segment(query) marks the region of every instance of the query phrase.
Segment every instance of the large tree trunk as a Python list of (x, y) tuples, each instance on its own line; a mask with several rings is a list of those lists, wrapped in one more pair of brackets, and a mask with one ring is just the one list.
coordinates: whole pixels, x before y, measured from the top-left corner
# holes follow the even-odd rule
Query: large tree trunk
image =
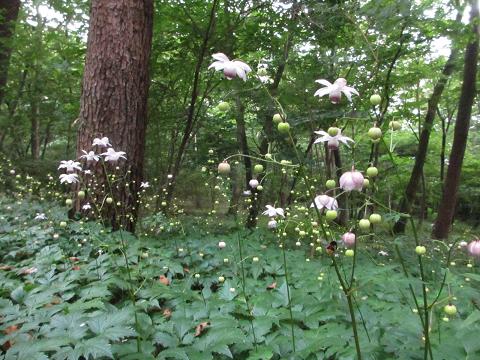
[[(107, 164), (108, 171), (124, 176), (121, 186), (109, 186), (101, 163), (86, 165), (92, 169), (99, 185), (87, 200), (100, 206), (106, 195), (113, 195), (114, 201), (112, 205), (104, 204), (103, 217), (115, 228), (121, 227), (130, 231), (134, 230), (137, 213), (137, 193), (142, 180), (145, 142), (145, 132), (147, 117), (147, 103), (149, 83), (148, 66), (152, 39), (153, 5), (152, 0), (93, 0), (91, 9), (86, 61), (80, 110), (77, 146), (77, 156), (82, 155), (82, 150), (91, 151), (93, 138), (107, 136), (116, 151), (126, 151), (127, 161), (121, 160), (115, 164)], [(119, 201), (120, 206), (113, 206)]]
[(439, 207), (438, 215), (432, 231), (432, 237), (439, 239), (443, 239), (447, 238), (454, 214), (463, 161), (466, 147), (473, 103), (476, 95), (476, 86), (477, 66), (479, 47), (479, 37), (478, 30), (479, 12), (477, 0), (473, 0), (471, 3), (472, 8), (471, 13), (471, 22), (473, 26), (473, 40), (467, 45), (465, 54), (463, 80), (455, 126), (453, 142), (449, 160), (449, 164), (445, 181), (443, 195)]
[[(428, 107), (419, 141), (418, 148), (416, 152), (415, 161), (413, 169), (410, 178), (400, 205), (399, 212), (403, 214), (408, 214), (411, 210), (412, 205), (415, 199), (419, 181), (421, 180), (428, 149), (430, 135), (435, 117), (437, 107), (440, 100), (449, 76), (453, 73), (455, 61), (457, 55), (456, 50), (452, 47), (451, 53), (444, 67), (440, 78), (434, 88), (431, 96), (428, 102)], [(401, 217), (395, 224), (393, 229), (394, 233), (403, 233), (405, 230), (406, 222), (406, 218)]]
[(11, 39), (13, 34), (15, 23), (17, 19), (20, 6), (20, 0), (0, 0), (0, 104), (2, 103), (5, 92), (5, 88), (7, 81), (8, 71), (11, 52), (12, 49), (11, 44)]

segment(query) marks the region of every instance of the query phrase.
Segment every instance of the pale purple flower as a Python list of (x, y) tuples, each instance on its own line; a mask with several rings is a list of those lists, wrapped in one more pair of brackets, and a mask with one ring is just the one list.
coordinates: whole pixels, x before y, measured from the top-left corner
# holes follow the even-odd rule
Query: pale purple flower
[(336, 199), (327, 195), (321, 195), (315, 196), (314, 203), (312, 203), (310, 207), (315, 207), (320, 210), (324, 208), (325, 208), (329, 210), (336, 210), (338, 207), (338, 203)]
[(252, 189), (256, 189), (257, 188), (259, 184), (258, 180), (254, 179), (252, 179), (249, 181), (249, 185)]
[(363, 187), (364, 182), (364, 178), (362, 174), (352, 168), (352, 171), (346, 172), (341, 176), (339, 181), (340, 183), (340, 188), (341, 188), (346, 191), (350, 191), (354, 190), (361, 191)]
[(474, 257), (480, 258), (480, 240), (476, 239), (478, 240), (474, 240), (468, 244), (467, 249), (469, 254)]
[(276, 208), (270, 205), (266, 205), (266, 209), (268, 209), (261, 214), (266, 215), (269, 217), (273, 218), (277, 216), (285, 217), (284, 212), (285, 211), (281, 208)]
[(66, 169), (66, 172), (69, 173), (73, 172), (76, 170), (82, 170), (81, 165), (80, 163), (72, 160), (67, 160), (69, 161), (61, 161), (59, 166), (58, 169)]
[(87, 152), (84, 150), (81, 151), (85, 154), (79, 157), (88, 161), (97, 161), (99, 160), (99, 156), (94, 153), (94, 151), (91, 151)]
[(93, 141), (92, 147), (93, 146), (98, 146), (103, 147), (112, 146), (110, 143), (109, 138), (107, 137), (103, 137), (101, 138), (95, 138)]
[(326, 132), (322, 130), (316, 131), (313, 132), (321, 136), (314, 141), (314, 144), (322, 142), (327, 142), (328, 144), (328, 148), (333, 150), (338, 149), (339, 144), (340, 142), (348, 146), (348, 141), (353, 142), (355, 142), (350, 138), (341, 134), (341, 130), (339, 128), (337, 135), (333, 136), (331, 136)]
[(231, 61), (225, 54), (221, 53), (217, 53), (212, 55), (212, 56), (216, 61), (211, 64), (207, 69), (213, 68), (217, 71), (223, 70), (225, 76), (229, 81), (237, 76), (245, 81), (246, 81), (246, 77), (248, 73), (252, 70), (247, 64), (239, 60), (235, 60)]
[(60, 182), (61, 183), (67, 183), (71, 184), (74, 183), (78, 183), (79, 181), (78, 175), (74, 173), (71, 173), (67, 174), (62, 174), (59, 176)]
[(108, 148), (107, 151), (107, 152), (100, 154), (104, 156), (105, 156), (105, 161), (109, 162), (107, 161), (115, 162), (122, 158), (126, 160), (126, 157), (124, 156), (126, 153), (122, 151), (116, 151), (112, 148)]
[(345, 247), (350, 248), (354, 247), (356, 239), (356, 235), (355, 234), (351, 232), (348, 232), (342, 235), (342, 240), (345, 246)]
[(340, 104), (342, 92), (351, 103), (352, 94), (359, 95), (359, 93), (354, 88), (347, 86), (347, 81), (343, 78), (338, 78), (333, 84), (328, 81), (324, 79), (321, 79), (314, 81), (321, 84), (326, 87), (320, 89), (315, 92), (314, 96), (322, 97), (328, 95), (331, 102), (335, 104)]

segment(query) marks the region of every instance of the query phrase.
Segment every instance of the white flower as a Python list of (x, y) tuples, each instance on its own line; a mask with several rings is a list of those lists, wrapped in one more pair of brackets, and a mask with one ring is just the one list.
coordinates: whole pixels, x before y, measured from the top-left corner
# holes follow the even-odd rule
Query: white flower
[(331, 149), (338, 149), (339, 143), (340, 142), (348, 146), (348, 141), (355, 142), (350, 138), (341, 134), (341, 130), (339, 129), (337, 134), (335, 136), (331, 136), (326, 132), (322, 130), (316, 131), (313, 132), (317, 134), (322, 136), (318, 138), (314, 141), (314, 144), (322, 142), (328, 142), (328, 148)]
[(226, 243), (224, 241), (220, 241), (218, 244), (218, 247), (221, 248), (221, 249), (226, 247)]
[(82, 208), (83, 210), (87, 210), (91, 209), (91, 205), (88, 203), (87, 203), (83, 205)]
[(362, 174), (352, 168), (352, 171), (347, 172), (341, 175), (340, 180), (339, 180), (341, 188), (346, 191), (350, 191), (354, 190), (361, 191), (363, 187), (364, 182), (364, 178)]
[(88, 153), (84, 150), (81, 151), (85, 154), (79, 157), (85, 159), (88, 161), (97, 161), (99, 160), (99, 156), (94, 153), (94, 151), (89, 151)]
[(71, 184), (74, 183), (78, 183), (79, 181), (78, 175), (73, 173), (69, 173), (71, 174), (62, 174), (59, 176), (60, 182), (61, 183), (67, 183)]
[(277, 216), (285, 217), (284, 212), (285, 211), (281, 208), (274, 208), (274, 207), (270, 205), (266, 205), (267, 210), (262, 213), (263, 215), (267, 215), (269, 217), (273, 218)]
[(47, 220), (47, 218), (45, 214), (43, 213), (37, 213), (34, 219), (37, 220)]
[(244, 192), (243, 190), (243, 195), (244, 197), (248, 197), (252, 195), (252, 192), (249, 190), (245, 190)]
[(167, 177), (167, 179), (173, 179), (173, 174), (168, 174)]
[(249, 182), (249, 186), (253, 189), (257, 188), (259, 184), (258, 180), (254, 179), (251, 179)]
[(211, 64), (207, 69), (214, 68), (216, 71), (223, 70), (225, 77), (230, 80), (237, 76), (245, 81), (246, 81), (246, 77), (248, 73), (252, 70), (247, 64), (241, 61), (237, 60), (230, 61), (226, 55), (222, 53), (218, 53), (211, 55), (216, 61)]
[(379, 251), (378, 254), (382, 256), (388, 256), (388, 252), (384, 251)]
[(150, 186), (149, 182), (141, 182), (141, 183), (140, 187), (143, 188), (149, 188)]
[(315, 92), (314, 96), (322, 97), (328, 94), (331, 102), (337, 105), (341, 101), (341, 97), (342, 93), (346, 96), (349, 101), (351, 102), (352, 93), (356, 95), (360, 94), (353, 88), (346, 85), (347, 81), (343, 78), (338, 78), (333, 84), (328, 81), (324, 79), (321, 79), (314, 81), (321, 84), (326, 87), (320, 89)]
[(126, 160), (126, 157), (124, 156), (126, 153), (122, 151), (116, 151), (112, 148), (108, 148), (107, 151), (107, 152), (100, 154), (104, 156), (105, 156), (105, 161), (110, 161), (115, 162), (122, 158)]
[(92, 174), (92, 171), (90, 170), (84, 170), (84, 174), (88, 175)]
[(93, 146), (97, 146), (103, 147), (112, 146), (109, 141), (108, 137), (104, 137), (100, 138), (95, 138), (93, 141), (92, 147)]
[(69, 161), (61, 161), (59, 166), (58, 169), (66, 169), (66, 172), (69, 173), (74, 172), (74, 170), (82, 170), (81, 165), (80, 163), (72, 160), (67, 160)]
[(317, 209), (321, 210), (321, 209), (325, 208), (329, 210), (336, 210), (338, 207), (338, 203), (336, 199), (327, 195), (320, 195), (315, 197), (314, 202), (315, 203), (312, 203), (310, 207), (315, 207), (316, 204)]

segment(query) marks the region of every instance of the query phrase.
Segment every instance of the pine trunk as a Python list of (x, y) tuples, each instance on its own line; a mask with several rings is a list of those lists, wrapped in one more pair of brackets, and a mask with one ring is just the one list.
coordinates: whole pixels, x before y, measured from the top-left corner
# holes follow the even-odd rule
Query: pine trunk
[[(116, 163), (106, 164), (107, 173), (116, 173), (116, 178), (123, 177), (120, 187), (107, 180), (104, 168), (100, 162), (87, 164), (92, 171), (97, 186), (88, 195), (86, 201), (94, 202), (98, 207), (103, 204), (102, 217), (114, 228), (123, 228), (130, 231), (134, 230), (137, 213), (137, 193), (142, 180), (147, 116), (147, 103), (149, 83), (148, 66), (152, 40), (153, 0), (93, 0), (91, 7), (90, 24), (87, 47), (87, 52), (83, 83), (77, 144), (77, 156), (82, 155), (82, 150), (88, 151), (92, 150), (92, 142), (94, 138), (107, 136), (115, 151), (125, 151), (127, 160), (121, 160)], [(114, 201), (110, 206), (103, 200), (108, 196), (112, 196)], [(105, 149), (93, 149), (97, 152)]]

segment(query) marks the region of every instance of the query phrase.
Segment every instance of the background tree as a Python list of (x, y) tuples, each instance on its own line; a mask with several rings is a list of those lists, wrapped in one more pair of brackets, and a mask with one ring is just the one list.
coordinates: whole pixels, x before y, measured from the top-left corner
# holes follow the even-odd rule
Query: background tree
[(434, 238), (441, 239), (447, 238), (450, 227), (454, 217), (462, 168), (467, 142), (473, 103), (476, 96), (476, 87), (479, 45), (479, 13), (478, 2), (474, 0), (471, 3), (471, 22), (473, 29), (473, 38), (466, 47), (464, 64), (463, 81), (460, 97), (455, 125), (454, 136), (444, 188), (442, 199), (439, 206), (439, 212), (433, 228), (432, 235)]
[(1, 105), (4, 95), (5, 89), (4, 89), (7, 82), (8, 71), (11, 53), (12, 49), (11, 42), (20, 6), (20, 0), (0, 0), (0, 103)]

